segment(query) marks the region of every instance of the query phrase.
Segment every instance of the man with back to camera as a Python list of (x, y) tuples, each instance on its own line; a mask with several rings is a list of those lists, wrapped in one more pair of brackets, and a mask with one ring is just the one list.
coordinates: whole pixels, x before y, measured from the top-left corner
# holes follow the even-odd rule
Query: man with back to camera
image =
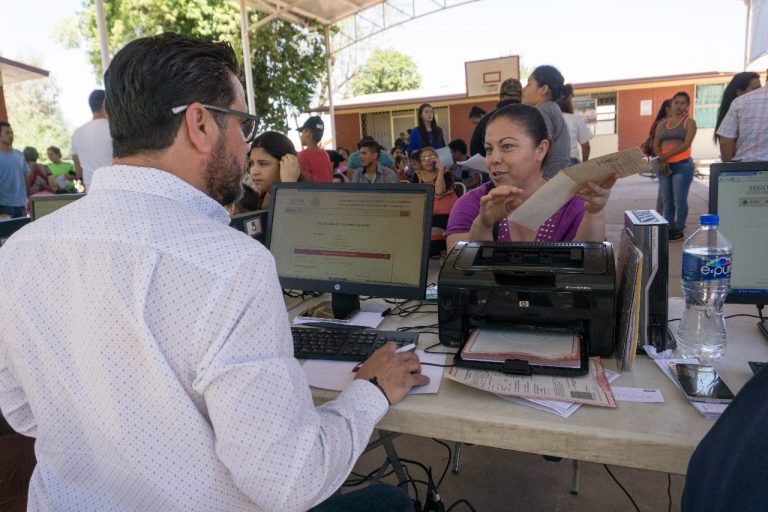
[(11, 125), (5, 121), (0, 121), (0, 218), (5, 217), (15, 218), (26, 216), (25, 206), (27, 198), (26, 183), (27, 164), (23, 155), (19, 150), (13, 148), (14, 135)]
[[(0, 409), (16, 431), (36, 438), (37, 466), (30, 482), (29, 510), (301, 511), (324, 501), (342, 484), (390, 403), (398, 403), (413, 386), (427, 383), (415, 353), (396, 354), (391, 342), (366, 361), (351, 384), (334, 400), (315, 408), (303, 370), (294, 357), (288, 318), (271, 254), (259, 243), (228, 226), (229, 216), (223, 206), (239, 196), (250, 144), (256, 132), (256, 117), (248, 115), (234, 52), (228, 43), (210, 43), (172, 34), (134, 40), (118, 52), (104, 76), (115, 162), (95, 174), (89, 195), (17, 232), (0, 251), (0, 289), (19, 300), (0, 302)], [(367, 510), (413, 510), (404, 492), (384, 485), (326, 500), (322, 510), (345, 510), (345, 500), (363, 501)], [(55, 268), (63, 286), (52, 288), (35, 277), (41, 265)], [(68, 304), (69, 321), (63, 329), (57, 313), (64, 302)]]
[(359, 154), (362, 167), (353, 171), (353, 176), (351, 181), (354, 183), (399, 183), (399, 178), (393, 170), (380, 164), (379, 159), (381, 148), (376, 140), (370, 139), (365, 139), (360, 142)]
[(768, 97), (768, 84), (734, 99), (717, 132), (721, 151), (722, 162), (737, 161), (768, 161)]
[(501, 108), (510, 104), (521, 103), (522, 99), (522, 84), (518, 79), (510, 78), (503, 81), (500, 86), (499, 93), (499, 101), (496, 105), (495, 109), (483, 116), (475, 126), (470, 142), (470, 156), (479, 154), (485, 157), (485, 138), (486, 126), (495, 112)]
[(72, 149), (76, 175), (79, 179), (83, 179), (83, 184), (88, 192), (94, 171), (98, 169), (112, 164), (112, 143), (107, 112), (105, 108), (105, 90), (95, 89), (89, 96), (88, 102), (93, 116), (91, 120), (75, 130), (72, 136)]
[(312, 116), (307, 119), (302, 127), (298, 128), (301, 143), (304, 149), (298, 153), (298, 157), (301, 170), (311, 176), (313, 182), (324, 183), (331, 183), (333, 176), (333, 167), (329, 157), (326, 151), (317, 147), (320, 141), (324, 132), (324, 124), (319, 116)]

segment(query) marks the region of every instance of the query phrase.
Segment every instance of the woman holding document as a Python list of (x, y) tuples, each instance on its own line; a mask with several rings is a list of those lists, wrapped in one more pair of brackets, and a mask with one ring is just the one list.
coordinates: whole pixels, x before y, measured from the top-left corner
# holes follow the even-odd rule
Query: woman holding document
[(547, 182), (542, 173), (542, 164), (547, 154), (550, 144), (544, 119), (536, 108), (521, 104), (513, 104), (498, 110), (488, 124), (485, 143), (486, 161), (491, 181), (464, 194), (452, 209), (446, 232), (448, 249), (461, 240), (484, 241), (530, 241), (553, 242), (578, 240), (585, 241), (601, 241), (605, 239), (605, 222), (603, 210), (618, 176), (614, 174), (599, 184), (589, 182), (535, 231), (507, 220), (507, 216), (527, 200)]

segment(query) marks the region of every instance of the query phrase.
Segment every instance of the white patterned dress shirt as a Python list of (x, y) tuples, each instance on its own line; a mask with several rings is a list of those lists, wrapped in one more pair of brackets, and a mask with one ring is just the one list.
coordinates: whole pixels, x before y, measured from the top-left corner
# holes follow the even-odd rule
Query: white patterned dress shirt
[(99, 171), (87, 196), (33, 223), (13, 236), (0, 252), (0, 409), (16, 431), (36, 438), (37, 465), (30, 484), (29, 509), (47, 511), (201, 511), (304, 510), (326, 499), (345, 479), (388, 406), (381, 392), (367, 381), (356, 380), (336, 400), (315, 408), (303, 370), (294, 358), (287, 313), (271, 255), (260, 243), (229, 227), (227, 211), (203, 193), (169, 173), (149, 168), (115, 166)]

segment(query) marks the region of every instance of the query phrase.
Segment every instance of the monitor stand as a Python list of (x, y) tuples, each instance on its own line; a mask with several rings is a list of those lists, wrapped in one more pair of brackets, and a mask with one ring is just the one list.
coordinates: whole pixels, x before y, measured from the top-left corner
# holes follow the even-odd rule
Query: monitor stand
[(358, 295), (350, 294), (332, 293), (331, 302), (323, 302), (306, 310), (298, 315), (302, 318), (314, 318), (326, 320), (334, 320), (342, 322), (351, 321), (360, 312), (360, 303)]

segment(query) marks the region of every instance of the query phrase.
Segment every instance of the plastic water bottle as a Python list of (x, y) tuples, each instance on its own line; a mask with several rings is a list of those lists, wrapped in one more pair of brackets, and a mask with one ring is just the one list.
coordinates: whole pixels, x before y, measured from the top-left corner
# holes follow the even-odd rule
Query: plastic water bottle
[(684, 357), (695, 357), (703, 364), (709, 364), (712, 360), (725, 356), (726, 334), (725, 320), (722, 309), (730, 284), (732, 247), (730, 243), (717, 228), (720, 218), (716, 215), (702, 215), (700, 219), (700, 227), (684, 242), (682, 262), (682, 289), (685, 299), (685, 308), (676, 336), (678, 349)]

